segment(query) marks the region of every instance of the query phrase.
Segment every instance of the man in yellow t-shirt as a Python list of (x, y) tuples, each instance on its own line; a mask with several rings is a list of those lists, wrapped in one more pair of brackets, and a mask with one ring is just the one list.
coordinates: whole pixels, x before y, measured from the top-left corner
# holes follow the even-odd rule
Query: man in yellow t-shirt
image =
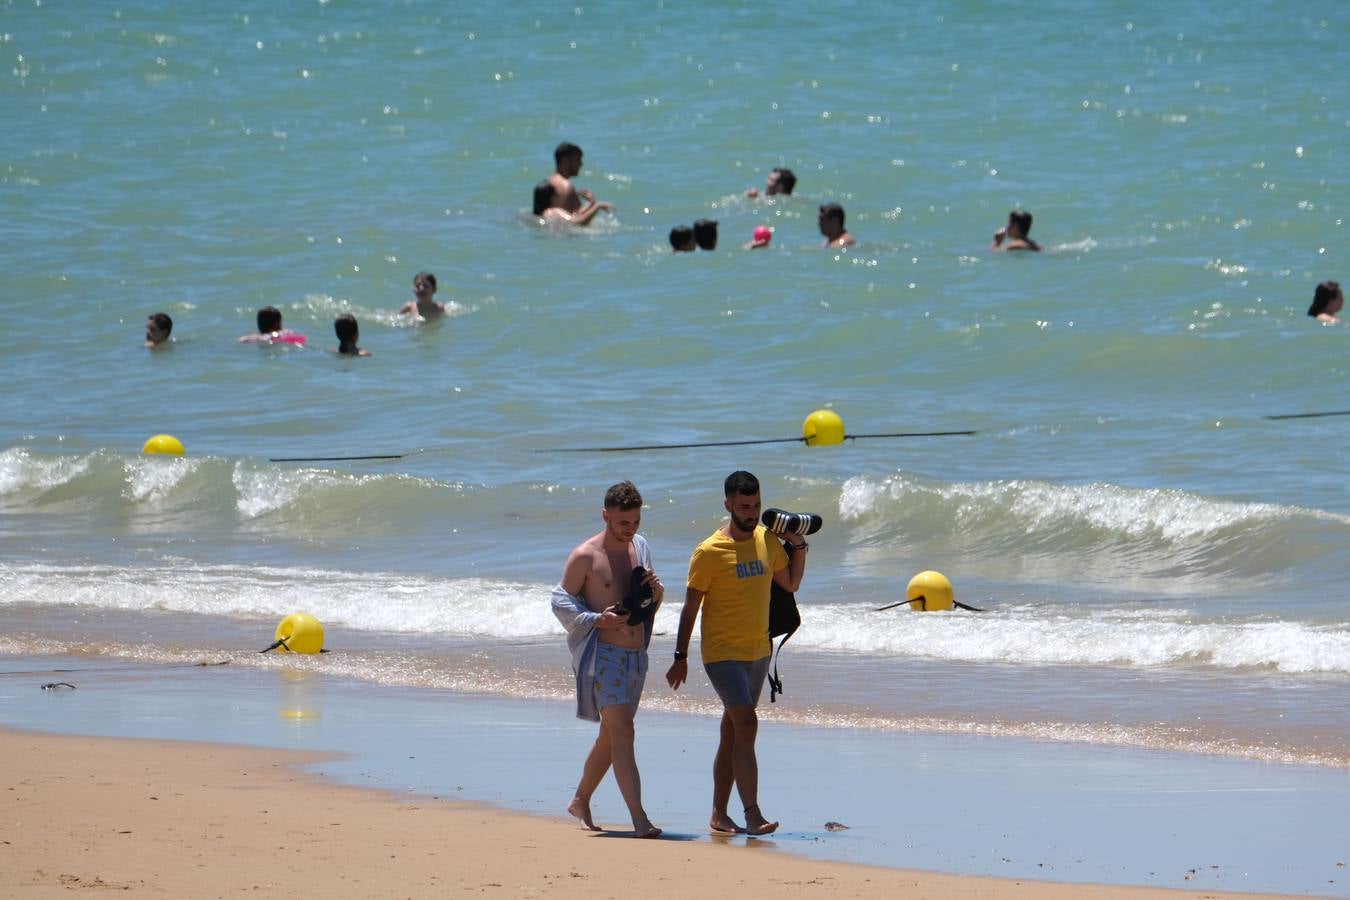
[[(694, 550), (690, 561), (685, 600), (676, 641), (675, 660), (665, 677), (674, 690), (688, 678), (687, 653), (695, 622), (702, 607), (701, 648), (705, 671), (724, 705), (719, 744), (714, 761), (713, 802), (709, 828), (718, 833), (771, 834), (780, 823), (766, 819), (758, 805), (758, 771), (755, 743), (757, 732), (756, 706), (768, 671), (771, 644), (768, 632), (771, 583), (775, 582), (792, 593), (800, 587), (808, 544), (797, 534), (781, 536), (795, 546), (790, 561), (779, 540), (759, 523), (762, 505), (759, 482), (750, 472), (736, 471), (724, 482), (725, 506), (730, 519)], [(732, 820), (727, 808), (734, 783), (746, 810), (744, 828)]]

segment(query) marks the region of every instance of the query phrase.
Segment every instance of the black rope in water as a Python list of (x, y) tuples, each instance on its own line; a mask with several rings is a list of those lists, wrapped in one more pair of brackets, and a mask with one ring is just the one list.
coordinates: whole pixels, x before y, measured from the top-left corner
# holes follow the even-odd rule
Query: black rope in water
[[(903, 600), (874, 609), (874, 611), (883, 611), (907, 604), (914, 603), (920, 603), (920, 611), (926, 610), (926, 598), (923, 594), (910, 599)], [(984, 612), (984, 609), (978, 608), (953, 600), (953, 606), (960, 609), (976, 612)]]
[(1270, 415), (1262, 417), (1268, 420), (1281, 420), (1315, 418), (1341, 416), (1350, 415), (1350, 410), (1343, 411), (1335, 411), (1292, 414)]
[[(805, 436), (791, 438), (765, 439), (618, 446), (572, 447), (536, 449), (535, 453), (563, 453), (626, 452), (713, 447), (726, 447), (794, 443), (807, 443)], [(456, 447), (432, 447), (413, 450), (401, 453), (318, 456), (300, 456), (267, 458), (270, 463), (295, 463), (398, 460), (416, 455), (452, 451)], [(979, 433), (972, 430), (952, 431), (904, 432), (845, 435), (843, 440), (955, 436), (967, 436)]]
[(794, 443), (805, 442), (805, 438), (796, 438), (740, 440), (736, 441), (704, 442), (673, 444), (656, 444), (627, 446), (560, 448), (537, 449), (533, 452), (550, 453), (613, 452), (712, 447), (739, 446), (780, 443)]
[[(743, 446), (782, 443), (806, 443), (806, 437), (765, 439), (753, 439), (749, 440), (620, 446), (564, 448), (552, 448), (533, 451), (544, 453), (618, 452), (711, 447)], [(907, 432), (845, 435), (843, 440), (853, 440), (871, 438), (897, 438), (951, 436), (965, 436), (977, 434), (977, 430), (957, 431)]]
[(297, 457), (269, 458), (268, 462), (317, 462), (340, 461), (387, 460), (402, 459), (411, 454), (403, 454), (363, 455), (316, 457)]

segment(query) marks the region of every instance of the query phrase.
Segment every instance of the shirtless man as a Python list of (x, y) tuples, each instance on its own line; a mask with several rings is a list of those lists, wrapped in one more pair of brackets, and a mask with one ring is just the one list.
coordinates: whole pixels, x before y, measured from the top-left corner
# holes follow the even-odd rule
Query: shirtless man
[(414, 315), (425, 321), (436, 319), (445, 315), (445, 307), (433, 299), (437, 288), (437, 281), (435, 275), (429, 272), (420, 272), (414, 277), (412, 285), (415, 299), (406, 303), (399, 311), (399, 315)]
[[(611, 765), (622, 795), (631, 815), (634, 837), (655, 838), (662, 830), (651, 823), (642, 805), (640, 777), (635, 758), (634, 720), (648, 667), (647, 651), (655, 612), (665, 593), (659, 578), (651, 570), (650, 550), (645, 539), (636, 533), (640, 525), (642, 498), (633, 483), (625, 481), (607, 489), (602, 514), (605, 528), (573, 549), (566, 562), (562, 579), (552, 596), (553, 611), (566, 628), (577, 680), (578, 717), (600, 722), (598, 736), (584, 763), (582, 776), (567, 810), (589, 830), (600, 831), (592, 819), (589, 800)], [(632, 625), (621, 603), (629, 590), (633, 569), (640, 565), (648, 572), (641, 582), (650, 588), (653, 600), (643, 623)]]
[(1042, 248), (1028, 236), (1033, 220), (1032, 214), (1026, 211), (1014, 210), (1009, 213), (1008, 224), (995, 233), (991, 250), (996, 252), (1003, 251), (1025, 251), (1039, 252)]
[(561, 220), (577, 225), (587, 225), (600, 210), (613, 210), (612, 204), (595, 200), (590, 191), (576, 188), (570, 180), (581, 171), (583, 152), (578, 146), (564, 141), (555, 150), (555, 172), (537, 185), (534, 191), (533, 214), (545, 220)]
[(818, 224), (820, 232), (825, 236), (825, 248), (839, 248), (852, 246), (857, 242), (854, 238), (845, 228), (845, 212), (842, 206), (836, 203), (829, 203), (819, 206)]

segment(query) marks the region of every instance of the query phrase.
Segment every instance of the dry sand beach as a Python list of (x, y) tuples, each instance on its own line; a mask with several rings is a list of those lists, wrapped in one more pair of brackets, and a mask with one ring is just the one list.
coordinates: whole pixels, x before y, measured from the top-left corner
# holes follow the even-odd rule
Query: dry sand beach
[(0, 841), (0, 882), (7, 897), (40, 898), (115, 890), (117, 896), (207, 898), (285, 891), (290, 897), (375, 898), (538, 895), (595, 900), (603, 898), (733, 896), (961, 898), (1252, 898), (1264, 895), (1094, 885), (1086, 886), (922, 873), (810, 860), (779, 852), (676, 840), (639, 842), (586, 833), (563, 819), (512, 813), (455, 801), (404, 798), (386, 792), (335, 785), (294, 768), (315, 755), (206, 744), (45, 735), (18, 731), (0, 731), (4, 799)]

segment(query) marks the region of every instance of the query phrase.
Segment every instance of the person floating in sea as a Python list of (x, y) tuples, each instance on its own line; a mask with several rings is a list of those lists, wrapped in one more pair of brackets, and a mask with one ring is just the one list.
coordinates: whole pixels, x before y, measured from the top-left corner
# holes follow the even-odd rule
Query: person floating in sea
[(703, 250), (712, 251), (716, 249), (718, 237), (718, 221), (708, 219), (699, 219), (693, 223), (693, 235), (698, 247)]
[(1023, 210), (1014, 210), (1009, 213), (1007, 225), (995, 232), (992, 245), (990, 249), (994, 251), (1026, 251), (1039, 252), (1042, 248), (1028, 236), (1032, 225), (1033, 217), (1031, 213)]
[(372, 356), (370, 351), (360, 348), (357, 344), (359, 337), (359, 325), (353, 314), (347, 313), (337, 317), (334, 324), (335, 332), (340, 344), (334, 352), (339, 355), (366, 357)]
[(149, 316), (146, 323), (145, 342), (144, 347), (151, 349), (159, 348), (167, 345), (173, 326), (172, 318), (165, 313), (158, 312)]
[[(663, 585), (652, 569), (650, 547), (639, 532), (642, 498), (635, 485), (625, 480), (607, 489), (602, 514), (605, 529), (578, 545), (567, 558), (560, 584), (552, 590), (551, 609), (564, 626), (576, 676), (577, 718), (600, 722), (599, 733), (584, 762), (582, 775), (567, 811), (591, 831), (603, 830), (594, 824), (590, 807), (591, 797), (611, 766), (632, 820), (634, 837), (655, 838), (663, 832), (649, 820), (642, 804), (640, 776), (635, 757), (635, 719), (648, 668), (647, 648), (652, 635), (654, 615), (664, 595)], [(646, 571), (637, 580), (651, 592), (651, 603), (637, 625), (623, 605), (639, 567)]]
[[(758, 723), (756, 709), (768, 671), (772, 647), (769, 635), (770, 593), (773, 582), (791, 593), (800, 588), (808, 545), (799, 534), (781, 536), (794, 547), (790, 560), (780, 540), (760, 524), (761, 507), (760, 484), (752, 473), (736, 470), (724, 480), (724, 506), (730, 519), (696, 547), (690, 559), (685, 599), (679, 623), (673, 663), (665, 678), (675, 690), (688, 679), (688, 648), (701, 607), (701, 653), (705, 671), (724, 707), (719, 742), (713, 765), (713, 791), (710, 827), (716, 833), (772, 834), (779, 824), (764, 817), (758, 802), (758, 766), (755, 746)], [(744, 806), (745, 826), (741, 826), (730, 817), (728, 807), (733, 784)]]
[(684, 252), (694, 252), (697, 248), (694, 229), (688, 226), (680, 225), (672, 228), (669, 233), (669, 241), (673, 252), (679, 253)]
[(563, 142), (555, 150), (555, 172), (534, 188), (533, 213), (546, 221), (559, 220), (581, 226), (588, 225), (598, 212), (613, 210), (612, 204), (595, 200), (590, 191), (576, 188), (570, 180), (581, 171), (583, 156), (582, 149), (572, 143)]
[(404, 304), (399, 311), (399, 315), (413, 315), (424, 321), (429, 321), (444, 316), (446, 311), (444, 306), (433, 299), (438, 287), (435, 275), (429, 272), (420, 272), (414, 278), (412, 284), (415, 299)]
[(243, 335), (237, 341), (245, 343), (260, 343), (265, 344), (282, 343), (298, 345), (304, 345), (307, 340), (305, 336), (282, 326), (282, 313), (274, 307), (268, 306), (259, 309), (257, 315), (257, 332)]
[(1339, 283), (1335, 281), (1326, 281), (1316, 286), (1314, 297), (1307, 314), (1320, 322), (1332, 324), (1340, 321), (1337, 315), (1343, 307), (1343, 295)]
[[(795, 174), (788, 168), (777, 167), (771, 170), (766, 178), (763, 196), (768, 197), (778, 195), (792, 195), (796, 181)], [(746, 196), (750, 198), (756, 198), (760, 196), (760, 190), (751, 186), (746, 192)]]
[(852, 235), (845, 229), (845, 212), (842, 206), (836, 203), (827, 203), (819, 207), (818, 225), (821, 233), (825, 238), (825, 248), (832, 248), (850, 247), (857, 242)]

